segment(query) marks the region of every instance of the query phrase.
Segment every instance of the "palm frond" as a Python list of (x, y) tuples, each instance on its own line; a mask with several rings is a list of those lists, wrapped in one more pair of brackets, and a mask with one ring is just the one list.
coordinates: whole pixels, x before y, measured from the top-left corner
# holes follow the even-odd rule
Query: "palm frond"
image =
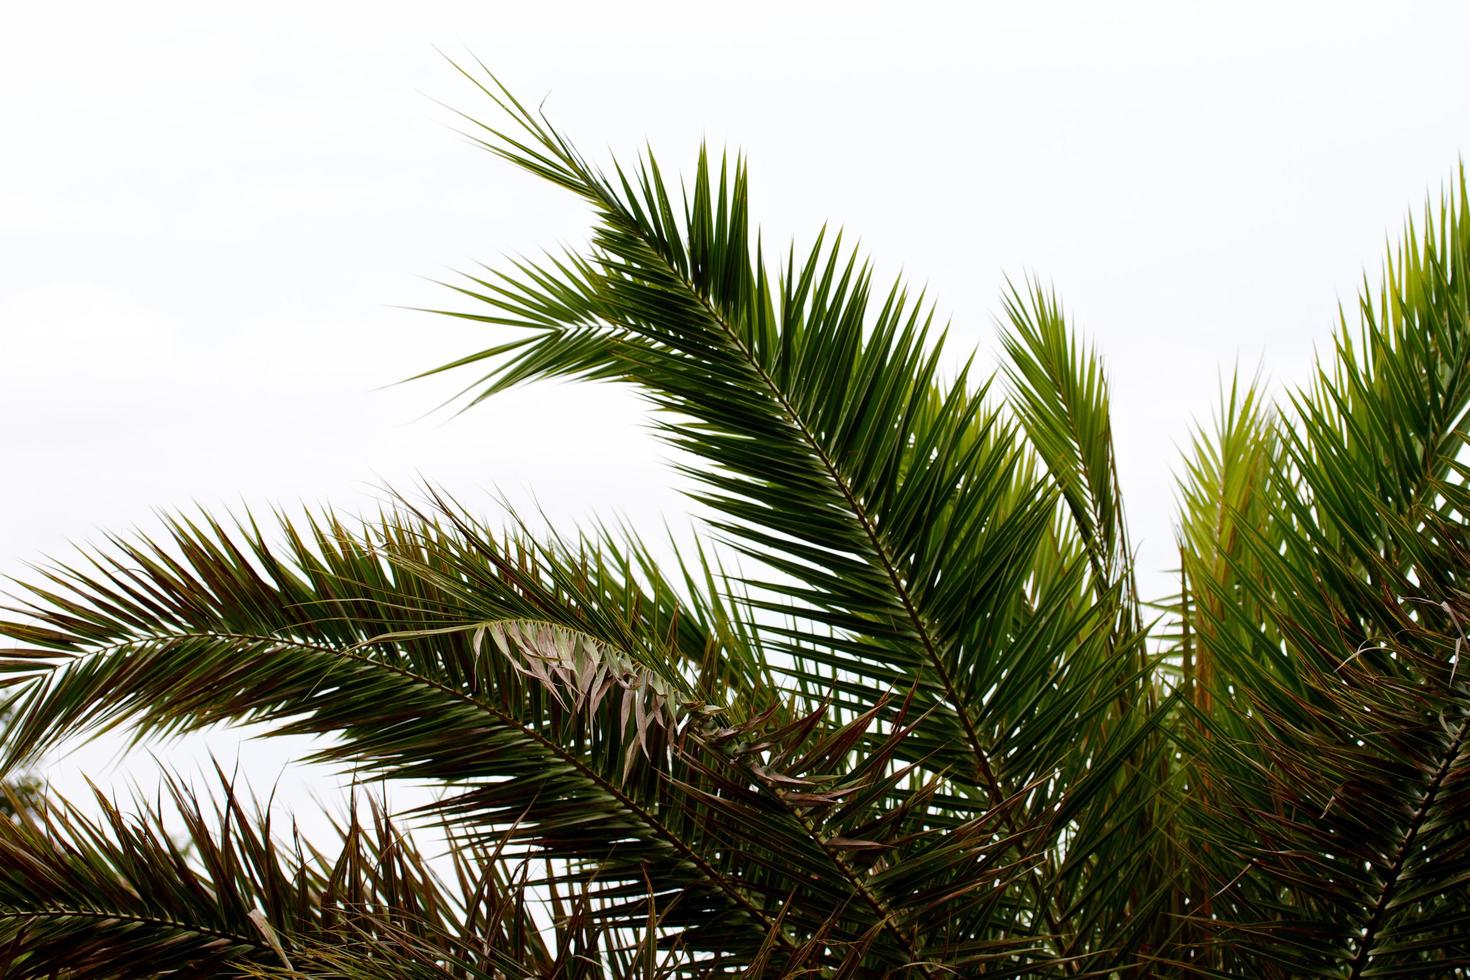
[(1131, 584), (1119, 580), (1131, 567), (1113, 443), (1106, 376), (1097, 353), (1082, 348), (1074, 331), (1070, 331), (1057, 297), (1033, 283), (1024, 294), (1012, 283), (1005, 298), (1005, 313), (1011, 330), (1003, 337), (1009, 361), (1005, 368), (1013, 388), (1013, 403), (1031, 444), (1045, 461), (1047, 474), (1055, 480), (1087, 550), (1097, 588), (1104, 591)]
[[(471, 400), (536, 377), (592, 373), (589, 351), (608, 358), (595, 376), (624, 378), (666, 410), (659, 431), (699, 463), (683, 467), (720, 533), (771, 573), (753, 582), (751, 613), (771, 647), (791, 658), (778, 668), (792, 690), (823, 692), (849, 717), (862, 717), (888, 693), (909, 693), (921, 719), (902, 750), (905, 758), (941, 770), (977, 807), (998, 809), (1025, 786), (1038, 812), (1082, 812), (1063, 800), (1083, 782), (1122, 782), (1126, 754), (1111, 751), (1154, 725), (1146, 657), (1136, 656), (1117, 669), (1116, 644), (1141, 653), (1138, 617), (1116, 617), (1133, 603), (1112, 469), (1104, 467), (1105, 495), (1087, 506), (1092, 564), (1105, 537), (1111, 581), (1079, 605), (1073, 584), (1088, 566), (1062, 568), (1042, 581), (1031, 572), (1053, 555), (1047, 546), (1058, 498), (1030, 464), (1012, 423), (963, 369), (954, 381), (942, 381), (943, 342), (921, 297), (913, 301), (901, 283), (875, 294), (868, 264), (827, 234), (770, 267), (751, 223), (744, 163), (701, 156), (682, 198), (670, 191), (653, 156), (605, 175), (494, 81), (477, 83), (507, 114), (505, 129), (466, 117), (487, 149), (589, 201), (598, 219), (588, 254), (472, 279), (460, 292), (489, 308), (485, 321), (530, 331), (512, 352), (501, 344), (465, 361), (492, 365)], [(1045, 821), (1013, 836), (1027, 861), (1056, 848), (1067, 822)], [(1106, 403), (1093, 373), (1079, 391), (1078, 416), (1106, 428)], [(1109, 769), (1094, 774), (1075, 751), (1078, 725), (1086, 726)], [(1070, 902), (1054, 890), (1073, 883), (1049, 885), (1043, 915), (1055, 925)], [(1095, 703), (1138, 707), (1126, 725)], [(1075, 486), (1064, 474), (1054, 481), (1066, 494)], [(1075, 800), (1099, 798), (1087, 788)]]
[[(391, 513), (355, 535), (328, 519), (280, 527), (287, 552), (274, 551), (254, 524), (230, 533), (217, 523), (174, 521), (170, 542), (118, 542), (114, 554), (93, 554), (94, 570), (58, 567), (49, 574), (70, 590), (65, 597), (41, 589), (26, 610), (40, 622), (0, 627), (26, 642), (3, 660), (19, 695), (9, 755), (21, 759), (65, 738), (128, 723), (141, 736), (192, 730), (222, 721), (267, 723), (272, 734), (333, 734), (313, 757), (373, 777), (436, 781), (448, 790), (432, 809), (473, 835), (505, 838), (508, 856), (556, 858), (562, 881), (589, 887), (598, 929), (631, 930), (657, 908), (662, 929), (693, 953), (740, 959), (775, 944), (773, 955), (790, 960), (819, 932), (834, 963), (860, 947), (863, 961), (898, 967), (921, 961), (926, 947), (965, 949), (965, 961), (1025, 962), (1034, 941), (1008, 937), (1016, 911), (1007, 896), (1025, 867), (995, 822), (1012, 818), (1019, 796), (974, 817), (960, 800), (934, 805), (937, 778), (898, 757), (913, 735), (914, 706), (893, 712), (881, 701), (864, 716), (834, 723), (826, 710), (728, 711), (695, 697), (710, 638), (687, 612), (681, 632), (664, 597), (631, 604), (626, 565), (599, 564), (589, 551), (573, 562), (550, 549), (476, 533), (457, 512), (449, 526)], [(659, 655), (663, 674), (642, 664), (679, 641), (689, 643), (698, 657)], [(935, 909), (933, 897), (968, 889), (972, 899)], [(968, 908), (959, 926), (917, 925)]]
[[(28, 645), (8, 651), (3, 664), (18, 686), (17, 718), (6, 743), (11, 759), (36, 754), (64, 737), (131, 724), (138, 737), (197, 729), (222, 721), (267, 721), (273, 734), (334, 734), (312, 757), (374, 777), (443, 781), (451, 790), (435, 809), (474, 821), (489, 833), (511, 827), (517, 840), (579, 862), (604, 885), (643, 880), (656, 867), (661, 890), (683, 894), (681, 908), (692, 918), (712, 900), (723, 910), (723, 934), (750, 920), (757, 944), (769, 929), (759, 903), (729, 870), (710, 866), (692, 840), (700, 834), (699, 807), (679, 805), (686, 794), (670, 769), (674, 743), (701, 708), (685, 701), (676, 658), (661, 658), (662, 675), (637, 659), (668, 643), (668, 630), (614, 618), (624, 612), (597, 605), (607, 590), (567, 594), (558, 588), (595, 582), (610, 570), (558, 563), (550, 551), (482, 535), (471, 539), (411, 517), (389, 515), (358, 536), (333, 520), (311, 521), (307, 533), (285, 522), (286, 555), (274, 552), (256, 527), (231, 535), (216, 523), (174, 522), (169, 543), (119, 542), (116, 554), (93, 556), (94, 570), (54, 568), (48, 576), (70, 589), (66, 598), (42, 590), (28, 611), (40, 624), (9, 623), (0, 628)], [(623, 636), (619, 647), (587, 629)]]
[[(1456, 662), (1469, 609), (1459, 596), (1454, 601), (1401, 608), (1400, 628), (1374, 651), (1328, 646), (1300, 667), (1311, 703), (1305, 721), (1284, 716), (1273, 702), (1287, 696), (1275, 690), (1245, 695), (1253, 713), (1244, 721), (1255, 751), (1270, 762), (1245, 778), (1219, 781), (1210, 802), (1212, 846), (1236, 862), (1229, 878), (1216, 882), (1210, 918), (1196, 922), (1211, 934), (1223, 962), (1262, 976), (1321, 976), (1452, 975), (1470, 968), (1465, 881), (1470, 881), (1470, 853), (1462, 830), (1470, 820), (1470, 797), (1462, 787), (1470, 773), (1470, 698)], [(1377, 667), (1379, 653), (1394, 658), (1391, 671)]]
[(1364, 293), (1359, 327), (1342, 326), (1332, 360), (1274, 421), (1248, 397), (1229, 406), (1216, 439), (1199, 444), (1185, 500), (1180, 666), (1192, 696), (1179, 731), (1194, 759), (1185, 835), (1197, 843), (1193, 924), (1216, 939), (1202, 942), (1190, 962), (1287, 975), (1359, 976), (1454, 969), (1464, 957), (1452, 936), (1457, 920), (1453, 848), (1432, 876), (1419, 856), (1444, 846), (1433, 842), (1443, 822), (1464, 821), (1445, 781), (1460, 769), (1459, 720), (1467, 708), (1453, 672), (1467, 553), (1464, 451), (1470, 395), (1470, 225), (1462, 174), (1458, 188), (1388, 262), (1382, 288)]
[[(167, 783), (168, 806), (136, 800), (131, 813), (97, 791), (92, 808), (101, 816), (88, 817), (81, 808), (55, 798), (11, 821), (0, 821), (0, 941), (7, 976), (121, 977), (152, 976), (179, 971), (196, 975), (236, 975), (253, 967), (286, 966), (300, 943), (324, 940), (345, 923), (356, 929), (447, 930), (462, 912), (417, 851), (375, 808), (368, 826), (353, 817), (343, 829), (337, 853), (323, 854), (296, 836), (276, 837), (268, 813), (251, 811), (222, 773), (214, 804), (205, 804), (178, 779)], [(169, 831), (175, 823), (182, 827), (180, 840)]]

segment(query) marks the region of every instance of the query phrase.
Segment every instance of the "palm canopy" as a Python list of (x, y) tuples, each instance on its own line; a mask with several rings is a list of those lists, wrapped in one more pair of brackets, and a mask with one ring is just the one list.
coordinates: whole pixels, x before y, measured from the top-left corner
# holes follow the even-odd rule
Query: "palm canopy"
[(1049, 292), (1030, 285), (1008, 293), (1002, 377), (949, 368), (931, 307), (898, 282), (884, 287), (838, 233), (769, 256), (750, 219), (745, 162), (701, 153), (688, 183), (671, 186), (651, 155), (603, 171), (490, 77), (465, 72), (498, 107), (499, 123), (465, 119), (480, 146), (584, 199), (596, 218), (589, 246), (450, 282), (461, 305), (438, 311), (494, 328), (494, 344), (434, 371), (475, 372), (466, 408), (515, 385), (558, 377), (628, 384), (646, 396), (700, 507), (710, 543), (663, 564), (635, 537), (594, 528), (570, 534), (497, 533), (440, 493), (355, 523), (328, 512), (302, 521), (177, 517), (158, 540), (118, 538), (24, 587), (3, 659), (14, 715), (3, 749), (13, 768), (69, 736), (130, 726), (142, 739), (233, 721), (328, 737), (315, 757), (365, 778), (429, 782), (444, 791), (409, 822), (444, 828), (457, 859), (446, 878), (374, 813), (372, 834), (351, 823), (337, 858), (290, 845), (242, 810), (228, 784), (217, 828), (182, 790), (193, 848), (169, 842), (155, 812), (91, 822), (63, 804), (0, 830), (0, 938), (17, 975), (148, 975), (173, 970), (291, 976), (1058, 975), (1186, 973), (1362, 976), (1464, 965), (1465, 672), (1457, 671), (1464, 603), (1469, 221), (1463, 182), (1397, 256), (1314, 383), (1278, 411), (1237, 387), (1186, 463), (1180, 528), (1181, 586), (1153, 630), (1134, 581), (1101, 365)]

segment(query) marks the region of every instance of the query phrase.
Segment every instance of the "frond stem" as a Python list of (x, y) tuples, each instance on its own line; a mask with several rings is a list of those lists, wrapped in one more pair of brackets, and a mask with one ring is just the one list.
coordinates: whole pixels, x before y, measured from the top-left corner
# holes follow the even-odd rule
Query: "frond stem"
[(0, 909), (0, 919), (71, 918), (106, 921), (111, 920), (174, 930), (222, 940), (226, 940), (261, 951), (266, 951), (270, 948), (258, 938), (240, 935), (206, 926), (178, 921), (162, 916), (155, 916), (106, 910), (69, 908), (61, 906), (49, 905), (38, 909)]
[(1368, 966), (1379, 931), (1383, 924), (1408, 858), (1415, 848), (1417, 837), (1470, 732), (1470, 716), (1462, 723), (1445, 752), (1442, 763), (1426, 788), (1395, 855), (1372, 913), (1358, 941), (1358, 948), (1352, 964), (1349, 980), (1359, 980)]
[[(918, 608), (876, 525), (839, 468), (782, 390), (729, 323), (679, 270), (666, 262), (667, 270), (679, 279), (699, 301), (710, 317), (724, 332), (759, 378), (812, 453), (817, 457), (828, 477), (839, 490), (874, 551), (911, 624), (912, 628), (956, 713), (976, 761), (976, 770), (993, 807), (1003, 807), (1007, 798), (978, 734), (976, 727), (934, 640), (933, 631)], [(1061, 937), (1053, 904), (1041, 893), (1040, 883), (1035, 886), (1051, 936)], [(1002, 818), (1013, 833), (1021, 833), (1009, 809), (1002, 809)]]
[(535, 742), (590, 781), (651, 830), (750, 917), (778, 937), (784, 949), (791, 953), (797, 948), (765, 911), (755, 904), (651, 812), (642, 807), (564, 747), (528, 726), (511, 714), (413, 671), (344, 649), (281, 637), (202, 631), (198, 633), (183, 633), (165, 637), (147, 637), (110, 645), (102, 651), (117, 651), (130, 646), (174, 639), (216, 639), (264, 643), (342, 658), (390, 673), (471, 706)]

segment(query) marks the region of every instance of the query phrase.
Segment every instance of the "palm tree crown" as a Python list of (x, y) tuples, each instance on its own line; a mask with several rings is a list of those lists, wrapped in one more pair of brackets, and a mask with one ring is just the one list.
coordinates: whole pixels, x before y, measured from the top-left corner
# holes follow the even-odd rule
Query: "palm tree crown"
[[(1103, 367), (1050, 292), (1028, 282), (1005, 295), (1004, 365), (994, 378), (948, 369), (931, 305), (900, 283), (882, 284), (839, 233), (770, 253), (750, 224), (745, 161), (700, 154), (691, 179), (676, 191), (651, 155), (603, 171), (489, 76), (464, 72), (498, 108), (498, 124), (464, 117), (483, 148), (585, 200), (596, 218), (590, 245), (447, 283), (459, 301), (443, 313), (490, 327), (492, 345), (433, 371), (474, 372), (466, 408), (518, 384), (563, 377), (630, 384), (651, 402), (655, 429), (676, 448), (708, 535), (670, 564), (633, 536), (596, 527), (568, 534), (497, 533), (439, 491), (358, 522), (327, 512), (303, 520), (177, 516), (158, 540), (117, 538), (76, 562), (51, 566), (17, 599), (1, 664), (12, 693), (3, 764), (19, 767), (69, 736), (126, 726), (146, 738), (236, 721), (325, 737), (313, 757), (371, 779), (427, 781), (443, 793), (414, 815), (357, 805), (333, 847), (282, 835), (223, 778), (214, 802), (173, 785), (187, 840), (170, 837), (160, 803), (132, 815), (99, 796), (100, 818), (57, 800), (0, 821), (0, 960), (14, 976), (651, 977), (737, 973), (753, 976), (1377, 976), (1470, 971), (1470, 666), (1463, 670), (1470, 388), (1470, 213), (1464, 176), (1392, 256), (1310, 384), (1274, 407), (1256, 386), (1234, 385), (1184, 461), (1180, 495), (1178, 594), (1146, 606), (1139, 597), (1119, 486)], [(426, 828), (451, 842), (446, 864), (412, 842)]]

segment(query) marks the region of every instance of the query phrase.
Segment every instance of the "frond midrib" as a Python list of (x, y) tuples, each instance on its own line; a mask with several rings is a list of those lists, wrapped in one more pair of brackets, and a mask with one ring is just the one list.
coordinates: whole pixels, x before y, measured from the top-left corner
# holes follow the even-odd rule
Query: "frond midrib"
[[(416, 672), (344, 649), (288, 638), (241, 633), (219, 633), (200, 631), (139, 638), (110, 645), (104, 651), (120, 651), (126, 647), (174, 640), (223, 639), (227, 641), (247, 641), (280, 646), (333, 657), (343, 657), (360, 665), (384, 671), (467, 705), (487, 715), (506, 727), (517, 731), (572, 768), (646, 826), (731, 900), (747, 915), (777, 937), (783, 948), (790, 951), (796, 948), (784, 930), (777, 931), (777, 922), (747, 897), (667, 825), (570, 752), (512, 715)], [(603, 642), (583, 633), (596, 642)]]
[[(935, 644), (932, 629), (918, 608), (880, 532), (842, 472), (786, 395), (727, 320), (690, 281), (645, 238), (645, 243), (664, 263), (665, 269), (686, 287), (757, 375), (802, 440), (816, 457), (852, 512), (889, 580), (932, 667), (937, 674), (963, 728), (976, 762), (977, 770), (992, 807), (1002, 808), (1002, 818), (1013, 832), (1020, 832), (1013, 814), (1005, 805), (1007, 798), (972, 719)], [(1054, 902), (1038, 893), (1040, 909), (1053, 935), (1060, 935)], [(886, 929), (908, 947), (909, 941), (897, 929), (889, 915), (882, 919)], [(1041, 893), (1041, 884), (1033, 877), (1027, 876), (1036, 892)]]
[(38, 919), (42, 918), (63, 919), (79, 919), (126, 922), (183, 932), (225, 940), (262, 952), (270, 952), (272, 948), (258, 937), (244, 936), (218, 928), (178, 920), (167, 916), (103, 909), (72, 907), (56, 903), (45, 903), (36, 908), (28, 909), (18, 907), (0, 908), (0, 919)]
[[(752, 370), (808, 450), (816, 457), (826, 475), (842, 496), (895, 592), (910, 626), (923, 649), (961, 723), (976, 760), (977, 770), (994, 805), (1000, 805), (1005, 797), (974, 724), (935, 643), (933, 631), (918, 608), (897, 564), (879, 530), (847, 479), (795, 406), (741, 338), (729, 321), (687, 277), (665, 257), (655, 243), (644, 236), (644, 242), (664, 264), (664, 269), (683, 285), (733, 346), (746, 365)], [(642, 234), (641, 226), (624, 216), (628, 224)], [(603, 203), (613, 207), (621, 207), (616, 200), (606, 199)]]
[(1357, 950), (1352, 962), (1349, 980), (1359, 980), (1367, 966), (1394, 895), (1418, 836), (1470, 732), (1470, 716), (1461, 723), (1452, 740), (1445, 749), (1441, 765), (1421, 794), (1419, 802), (1397, 850), (1369, 919), (1357, 941)]

